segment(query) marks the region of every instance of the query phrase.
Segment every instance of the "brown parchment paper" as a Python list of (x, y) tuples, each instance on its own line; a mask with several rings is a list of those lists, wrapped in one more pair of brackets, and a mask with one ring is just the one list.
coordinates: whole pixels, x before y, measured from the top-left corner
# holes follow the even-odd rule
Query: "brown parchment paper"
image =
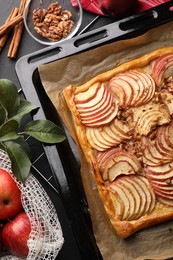
[(173, 45), (173, 21), (157, 28), (153, 29), (142, 35), (132, 39), (120, 41), (104, 45), (88, 51), (46, 64), (41, 65), (38, 67), (42, 83), (48, 95), (58, 112), (72, 137), (76, 143), (81, 161), (81, 174), (84, 187), (90, 211), (96, 241), (104, 260), (133, 260), (156, 259), (173, 259), (173, 221), (171, 221), (153, 226), (139, 232), (126, 239), (120, 238), (113, 229), (105, 212), (102, 203), (98, 194), (97, 189), (88, 165), (78, 143), (75, 132), (72, 119), (64, 100), (62, 93), (62, 89), (72, 83), (78, 85), (82, 84), (99, 74), (132, 59), (139, 57), (156, 49)]

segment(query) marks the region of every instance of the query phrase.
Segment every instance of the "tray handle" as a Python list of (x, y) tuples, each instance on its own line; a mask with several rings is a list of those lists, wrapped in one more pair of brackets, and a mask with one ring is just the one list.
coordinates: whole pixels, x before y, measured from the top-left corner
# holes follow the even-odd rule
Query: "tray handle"
[(110, 24), (94, 30), (74, 37), (66, 41), (45, 48), (28, 55), (22, 57), (16, 64), (16, 71), (21, 70), (25, 67), (29, 66), (33, 67), (33, 70), (41, 64), (48, 63), (80, 52), (100, 45), (108, 42), (122, 39), (126, 39), (130, 37), (134, 37), (143, 33), (150, 29), (170, 21), (173, 19), (173, 1), (170, 1), (150, 9), (138, 14), (133, 15)]

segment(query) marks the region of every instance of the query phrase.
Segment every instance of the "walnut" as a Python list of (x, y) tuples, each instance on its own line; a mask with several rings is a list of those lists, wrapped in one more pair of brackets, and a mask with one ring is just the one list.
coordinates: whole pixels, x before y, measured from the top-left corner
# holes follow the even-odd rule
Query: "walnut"
[(34, 30), (40, 35), (50, 40), (51, 41), (58, 41), (63, 38), (66, 38), (71, 31), (75, 23), (71, 20), (72, 16), (71, 12), (67, 10), (62, 11), (62, 8), (57, 1), (54, 3), (50, 4), (47, 10), (43, 9), (35, 9), (33, 12), (33, 16)]
[(68, 20), (72, 18), (72, 13), (70, 11), (66, 10), (64, 10), (63, 12), (62, 10), (61, 16), (61, 20)]
[(68, 36), (67, 35), (71, 32), (74, 22), (73, 24), (73, 21), (69, 20), (67, 21), (61, 21), (58, 26), (61, 31), (63, 32), (63, 36), (64, 38)]
[(33, 12), (33, 17), (32, 17), (34, 25), (38, 23), (44, 22), (43, 21), (47, 13), (47, 10), (39, 8), (37, 10), (36, 8)]
[(60, 3), (56, 2), (51, 4), (50, 4), (47, 10), (49, 12), (47, 13), (52, 13), (56, 15), (59, 15), (61, 13), (62, 9), (62, 7), (58, 4)]
[(49, 28), (46, 24), (42, 23), (37, 23), (37, 24), (34, 28), (35, 31), (40, 35), (44, 34), (44, 35), (48, 33), (49, 32)]
[(54, 26), (59, 24), (60, 19), (58, 18), (60, 17), (53, 14), (49, 14), (49, 13), (45, 16), (44, 21), (44, 23), (51, 25), (49, 26)]

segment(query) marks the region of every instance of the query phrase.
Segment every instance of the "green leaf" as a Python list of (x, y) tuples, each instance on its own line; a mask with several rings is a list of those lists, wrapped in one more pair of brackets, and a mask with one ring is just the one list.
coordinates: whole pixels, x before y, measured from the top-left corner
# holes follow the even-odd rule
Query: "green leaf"
[(7, 134), (3, 133), (4, 134), (0, 133), (0, 141), (3, 142), (1, 141), (6, 141), (15, 139), (19, 138), (19, 135), (14, 132), (9, 132), (11, 133), (5, 133)]
[(20, 104), (16, 113), (13, 117), (13, 119), (17, 121), (20, 125), (21, 120), (25, 114), (27, 114), (33, 111), (34, 110), (39, 108), (39, 107), (26, 100), (21, 99)]
[(30, 158), (28, 153), (29, 147), (28, 147), (26, 142), (22, 139), (18, 139), (18, 140), (3, 142), (3, 144), (5, 147), (7, 153), (11, 161), (12, 167), (12, 171), (16, 178), (24, 183), (27, 178), (30, 172), (31, 164)]
[(25, 128), (24, 132), (28, 135), (29, 135), (42, 142), (47, 143), (53, 144), (61, 142), (65, 140), (65, 135), (62, 129), (60, 128), (52, 122), (48, 120), (36, 120), (28, 123), (25, 127)]
[(13, 120), (10, 120), (6, 122), (0, 127), (0, 141), (6, 141), (11, 139), (15, 139), (19, 137), (19, 136), (16, 132), (18, 128), (18, 126), (19, 126), (17, 121)]
[(7, 112), (8, 114), (8, 118), (10, 118), (15, 115), (16, 111), (17, 111), (18, 107), (20, 104), (20, 99), (17, 88), (13, 82), (7, 79), (0, 79), (0, 102), (1, 104)]
[(8, 115), (6, 110), (5, 109), (2, 105), (1, 103), (0, 106), (0, 125), (3, 124), (6, 120)]

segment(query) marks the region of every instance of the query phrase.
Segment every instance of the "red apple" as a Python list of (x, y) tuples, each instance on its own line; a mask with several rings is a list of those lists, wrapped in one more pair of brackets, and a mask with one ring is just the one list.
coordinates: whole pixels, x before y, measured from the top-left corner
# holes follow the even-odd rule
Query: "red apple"
[(3, 247), (2, 238), (2, 234), (0, 230), (0, 252), (2, 252)]
[(10, 174), (6, 171), (2, 169), (0, 169), (0, 219), (4, 219), (13, 217), (14, 216), (22, 209), (21, 197), (21, 193), (16, 183), (12, 178)]
[(25, 212), (21, 212), (13, 219), (5, 224), (2, 230), (2, 237), (3, 243), (6, 249), (12, 254), (18, 257), (26, 257), (28, 254), (29, 249), (27, 243), (31, 230), (31, 224), (27, 215)]
[(102, 12), (106, 15), (111, 16), (117, 16), (129, 13), (130, 12), (136, 8), (137, 8), (137, 5), (138, 1), (136, 0), (98, 0), (98, 3)]

